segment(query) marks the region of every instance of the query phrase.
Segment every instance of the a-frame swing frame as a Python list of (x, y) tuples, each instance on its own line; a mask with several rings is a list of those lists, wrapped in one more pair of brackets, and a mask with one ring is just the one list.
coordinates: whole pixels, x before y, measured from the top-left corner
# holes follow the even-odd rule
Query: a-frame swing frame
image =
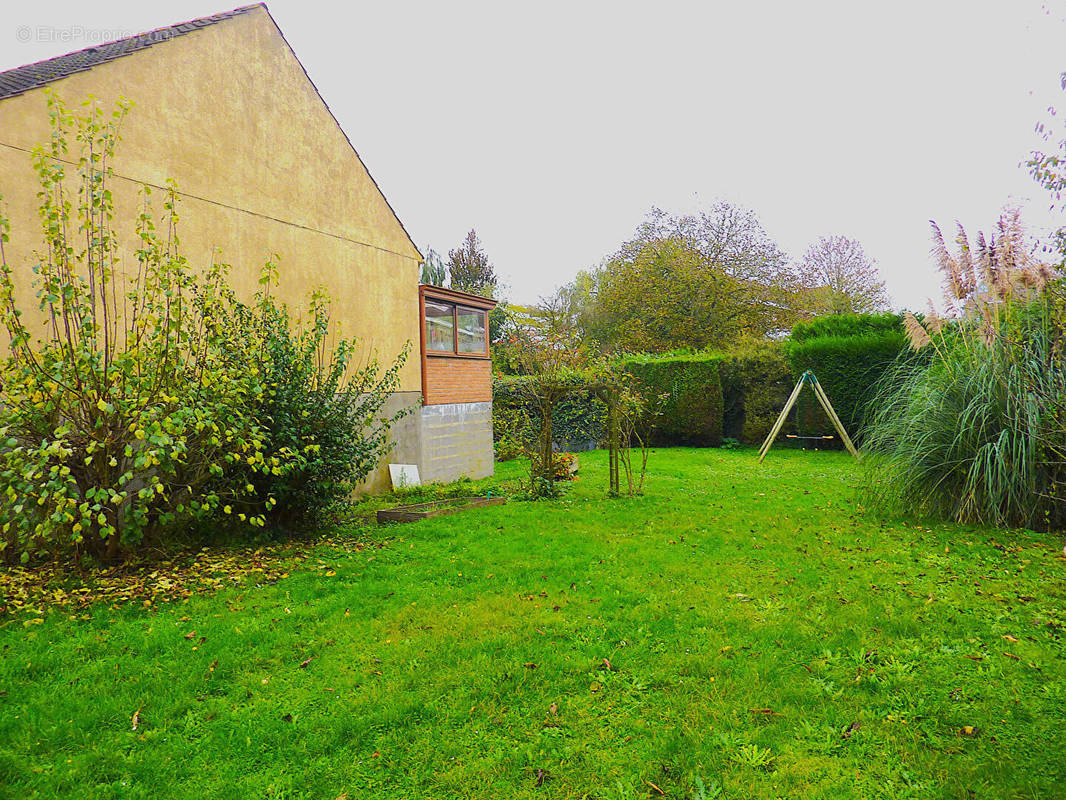
[(807, 370), (800, 377), (794, 389), (762, 446), (760, 450), (758, 462), (761, 463), (769, 451), (781, 430), (804, 385), (809, 384), (823, 409), (839, 434), (847, 449), (855, 458), (859, 459), (859, 454), (847, 433), (824, 390), (811, 370)]

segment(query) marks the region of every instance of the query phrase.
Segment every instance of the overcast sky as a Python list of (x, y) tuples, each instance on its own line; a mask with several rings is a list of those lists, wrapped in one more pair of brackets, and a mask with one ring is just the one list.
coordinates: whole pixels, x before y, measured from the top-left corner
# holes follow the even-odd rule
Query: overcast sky
[[(617, 249), (652, 206), (688, 213), (721, 198), (754, 209), (771, 236), (794, 258), (821, 235), (842, 234), (857, 238), (878, 262), (896, 306), (919, 307), (939, 290), (929, 259), (929, 221), (989, 229), (1006, 203), (1020, 206), (1035, 232), (1064, 222), (1048, 213), (1049, 198), (1029, 178), (1022, 163), (1038, 141), (1033, 129), (1051, 103), (1066, 106), (1057, 78), (1066, 67), (1066, 0), (991, 2), (587, 2), (331, 2), (272, 0), (268, 8), (421, 250), (431, 246), (444, 255), (475, 227), (514, 301), (532, 302)], [(140, 0), (9, 4), (0, 23), (0, 70), (229, 8), (225, 0), (153, 3)]]

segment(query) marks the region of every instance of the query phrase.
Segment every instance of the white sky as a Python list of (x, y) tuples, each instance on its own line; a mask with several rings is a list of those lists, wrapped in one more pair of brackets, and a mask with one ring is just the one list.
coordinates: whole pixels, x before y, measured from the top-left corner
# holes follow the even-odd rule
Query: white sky
[[(857, 238), (878, 261), (895, 304), (914, 308), (939, 293), (928, 255), (930, 218), (950, 229), (957, 218), (972, 232), (992, 227), (1004, 203), (1019, 204), (1034, 231), (1065, 222), (1047, 211), (1049, 200), (1022, 167), (1050, 103), (1066, 106), (1057, 78), (1066, 67), (1066, 0), (850, 2), (327, 2), (319, 0), (272, 0), (270, 11), (421, 250), (429, 245), (445, 255), (474, 226), (515, 302), (532, 302), (615, 250), (653, 206), (686, 213), (719, 198), (752, 207), (781, 247), (796, 258), (820, 235), (843, 234)], [(114, 38), (229, 9), (225, 0), (77, 2), (7, 4), (0, 27), (0, 70), (96, 44), (104, 31)]]

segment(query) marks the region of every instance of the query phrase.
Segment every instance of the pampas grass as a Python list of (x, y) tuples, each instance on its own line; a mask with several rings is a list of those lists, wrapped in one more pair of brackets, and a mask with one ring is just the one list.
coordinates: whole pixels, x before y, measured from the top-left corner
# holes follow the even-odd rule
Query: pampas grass
[(864, 450), (869, 454), (867, 492), (874, 504), (890, 512), (946, 518), (962, 522), (1047, 529), (1066, 527), (1066, 303), (1060, 274), (1033, 259), (1016, 212), (1005, 213), (992, 237), (978, 234), (972, 251), (965, 232), (959, 225), (955, 255), (949, 251), (939, 228), (933, 223), (933, 259), (943, 278), (945, 315), (941, 318), (932, 307), (923, 322), (911, 314), (904, 315), (904, 328), (914, 350), (933, 349), (931, 358), (903, 360), (882, 379), (866, 427)]

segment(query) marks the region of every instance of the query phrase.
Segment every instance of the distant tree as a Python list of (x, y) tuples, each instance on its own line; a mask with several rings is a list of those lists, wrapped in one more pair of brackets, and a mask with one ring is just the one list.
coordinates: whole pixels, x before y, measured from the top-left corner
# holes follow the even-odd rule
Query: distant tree
[(476, 233), (472, 228), (459, 248), (450, 251), (447, 265), (452, 289), (490, 297), (494, 295), (497, 283), (497, 279), (492, 266), (482, 248)]
[(844, 236), (830, 236), (821, 238), (806, 251), (798, 267), (798, 277), (802, 290), (796, 305), (816, 314), (870, 313), (887, 310), (889, 303), (886, 291), (875, 262), (866, 255), (860, 242)]
[(791, 327), (797, 316), (790, 306), (794, 282), (787, 258), (762, 227), (752, 211), (720, 201), (703, 213), (676, 217), (654, 208), (631, 240), (623, 244), (617, 253), (596, 269), (582, 274), (561, 293), (565, 310), (587, 337), (608, 352), (621, 350), (659, 352), (683, 348), (724, 347), (744, 338), (756, 338)]
[(447, 279), (447, 269), (440, 255), (434, 249), (427, 247), (427, 254), (422, 266), (421, 275), (421, 283), (430, 285), (443, 287)]

